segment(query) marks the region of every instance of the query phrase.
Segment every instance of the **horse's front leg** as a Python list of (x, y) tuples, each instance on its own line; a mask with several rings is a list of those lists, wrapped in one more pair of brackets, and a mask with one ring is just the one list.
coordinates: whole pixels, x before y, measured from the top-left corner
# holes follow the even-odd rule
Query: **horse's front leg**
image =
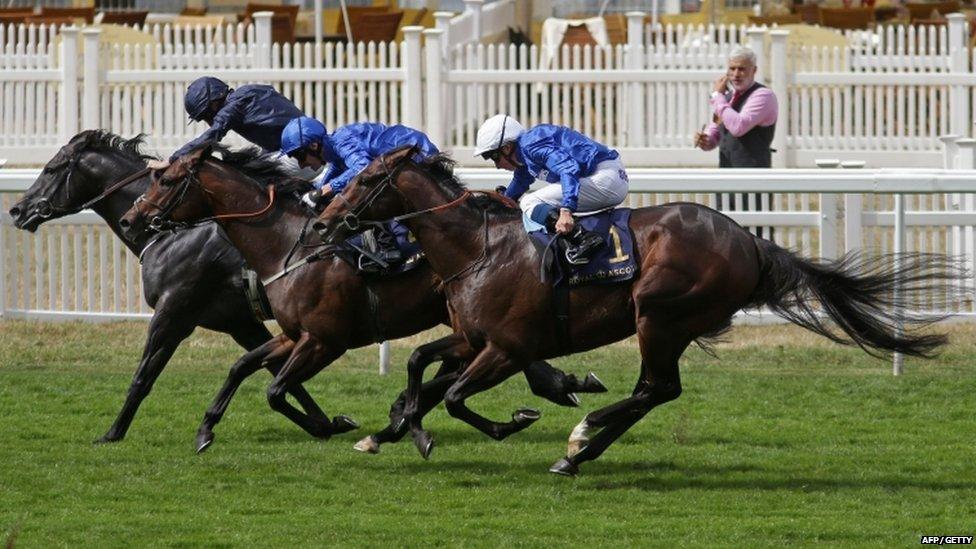
[[(234, 394), (244, 380), (262, 367), (272, 363), (279, 365), (289, 356), (294, 346), (293, 342), (282, 333), (242, 356), (231, 368), (223, 385), (205, 414), (196, 436), (196, 452), (200, 453), (207, 449), (213, 442), (214, 438), (213, 429), (222, 418)], [(271, 369), (278, 370), (276, 366)]]
[(407, 368), (408, 377), (406, 401), (404, 408), (404, 419), (422, 456), (428, 458), (434, 442), (429, 434), (423, 430), (421, 421), (423, 416), (420, 412), (421, 408), (423, 377), (424, 372), (427, 366), (436, 361), (453, 360), (468, 360), (473, 357), (476, 352), (462, 335), (457, 333), (418, 347), (411, 356)]
[[(360, 440), (353, 448), (359, 451), (374, 454), (379, 452), (381, 443), (397, 442), (406, 434), (408, 430), (404, 416), (406, 397), (406, 390), (403, 390), (391, 406), (389, 414), (390, 421), (387, 427)], [(452, 359), (444, 361), (432, 380), (422, 384), (418, 415), (422, 418), (442, 400), (446, 391), (456, 380), (459, 374), (459, 370), (465, 365), (460, 361)]]
[(444, 398), (447, 410), (452, 416), (462, 420), (496, 440), (501, 440), (527, 427), (539, 419), (541, 415), (539, 411), (531, 408), (520, 408), (513, 413), (511, 421), (503, 423), (492, 421), (470, 410), (465, 404), (465, 400), (473, 395), (494, 387), (512, 375), (524, 369), (527, 363), (516, 359), (497, 346), (489, 344), (463, 372), (456, 383), (449, 388)]

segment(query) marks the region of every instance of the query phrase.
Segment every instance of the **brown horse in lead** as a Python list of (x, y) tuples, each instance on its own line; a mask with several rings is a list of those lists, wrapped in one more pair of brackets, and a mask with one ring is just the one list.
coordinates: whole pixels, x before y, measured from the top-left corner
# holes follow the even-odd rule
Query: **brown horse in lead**
[[(357, 426), (352, 420), (340, 415), (331, 420), (323, 414), (304, 414), (285, 400), (285, 392), (296, 388), (350, 349), (415, 334), (449, 320), (444, 296), (436, 290), (438, 279), (426, 263), (407, 273), (391, 277), (366, 279), (333, 252), (299, 267), (266, 287), (268, 298), (283, 334), (243, 356), (232, 368), (229, 377), (206, 414), (197, 436), (197, 451), (205, 450), (213, 441), (213, 427), (220, 420), (239, 384), (263, 365), (285, 361), (267, 392), (270, 406), (310, 432), (342, 433)], [(210, 147), (194, 151), (156, 177), (148, 190), (119, 222), (128, 234), (139, 234), (153, 218), (170, 222), (196, 222), (205, 218), (217, 221), (250, 266), (265, 280), (321, 250), (317, 235), (306, 230), (313, 219), (298, 201), (258, 182), (286, 178), (285, 174), (276, 171), (276, 164), (254, 157), (252, 153), (223, 151), (224, 161), (209, 159)], [(576, 392), (602, 392), (606, 390), (592, 373), (581, 381), (541, 361), (525, 370), (532, 392), (561, 405), (577, 406)], [(439, 403), (445, 390), (453, 383), (463, 363), (447, 359), (435, 379), (424, 387), (420, 407), (426, 411)], [(403, 395), (391, 408), (389, 427), (358, 442), (356, 449), (376, 453), (381, 443), (396, 441), (407, 432), (400, 418)], [(523, 428), (538, 419), (539, 412), (525, 408), (514, 415)]]
[[(420, 165), (411, 159), (411, 149), (402, 149), (377, 160), (327, 207), (315, 228), (333, 242), (368, 221), (400, 217), (420, 242), (432, 267), (443, 278), (456, 334), (420, 347), (409, 362), (406, 416), (418, 448), (426, 458), (433, 439), (422, 429), (419, 397), (424, 368), (433, 360), (453, 359), (471, 362), (445, 394), (447, 412), (497, 439), (516, 431), (517, 425), (493, 422), (469, 409), (464, 402), (471, 396), (491, 388), (536, 360), (589, 350), (637, 333), (641, 357), (640, 374), (631, 396), (587, 415), (570, 435), (568, 455), (551, 466), (551, 472), (574, 476), (580, 463), (597, 458), (617, 438), (654, 408), (681, 395), (678, 359), (691, 342), (716, 335), (730, 326), (732, 315), (741, 309), (764, 306), (793, 322), (837, 341), (851, 341), (869, 352), (897, 352), (926, 357), (946, 341), (943, 335), (900, 333), (898, 322), (923, 322), (917, 317), (898, 318), (894, 312), (914, 305), (918, 298), (938, 283), (961, 276), (953, 261), (938, 255), (869, 258), (855, 254), (834, 262), (813, 262), (755, 236), (724, 215), (700, 204), (680, 203), (633, 210), (630, 221), (641, 272), (633, 282), (573, 289), (570, 299), (570, 348), (560, 348), (550, 288), (539, 280), (540, 256), (524, 231), (520, 211), (491, 195), (466, 191), (452, 175), (450, 162), (435, 158)], [(815, 309), (816, 304), (847, 336), (835, 335)], [(900, 280), (900, 293), (893, 291)]]

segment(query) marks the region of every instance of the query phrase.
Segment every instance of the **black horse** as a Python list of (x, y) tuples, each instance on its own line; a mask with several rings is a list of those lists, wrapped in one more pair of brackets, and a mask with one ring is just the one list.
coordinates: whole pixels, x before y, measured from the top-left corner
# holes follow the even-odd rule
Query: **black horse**
[[(229, 334), (240, 345), (250, 352), (271, 339), (271, 333), (253, 314), (243, 291), (242, 276), (243, 258), (216, 224), (209, 224), (174, 233), (148, 233), (122, 239), (131, 252), (140, 257), (145, 298), (154, 311), (142, 357), (119, 416), (105, 435), (95, 442), (111, 442), (123, 439), (139, 406), (176, 349), (198, 326)], [(116, 235), (122, 237), (118, 220), (148, 188), (147, 156), (140, 152), (141, 136), (128, 140), (104, 131), (84, 131), (73, 138), (49, 161), (36, 181), (10, 212), (16, 227), (33, 232), (46, 220), (74, 213), (88, 205), (105, 220)], [(530, 382), (534, 392), (559, 404), (576, 404), (574, 390), (591, 392), (605, 390), (593, 376), (580, 383), (562, 372), (541, 363), (532, 373)], [(323, 415), (321, 410), (300, 385), (291, 393), (310, 415)], [(264, 365), (274, 373), (280, 368), (280, 362)], [(402, 397), (394, 406), (394, 411), (402, 407)], [(313, 433), (326, 438), (329, 432)]]
[[(112, 442), (123, 439), (141, 403), (179, 345), (199, 326), (229, 334), (245, 349), (252, 350), (271, 338), (271, 333), (253, 314), (242, 290), (241, 273), (244, 259), (214, 225), (209, 225), (178, 233), (160, 233), (123, 241), (130, 251), (140, 257), (145, 299), (154, 310), (142, 356), (121, 411), (110, 429), (95, 443)], [(141, 136), (130, 140), (102, 131), (84, 131), (73, 138), (47, 163), (39, 177), (9, 212), (17, 228), (33, 232), (46, 220), (74, 213), (83, 205), (99, 196), (115, 183), (141, 173), (140, 177), (91, 204), (91, 208), (104, 219), (115, 234), (121, 238), (118, 220), (150, 183), (145, 161), (151, 157), (140, 153)], [(293, 395), (307, 411), (319, 410), (304, 388), (298, 388)]]

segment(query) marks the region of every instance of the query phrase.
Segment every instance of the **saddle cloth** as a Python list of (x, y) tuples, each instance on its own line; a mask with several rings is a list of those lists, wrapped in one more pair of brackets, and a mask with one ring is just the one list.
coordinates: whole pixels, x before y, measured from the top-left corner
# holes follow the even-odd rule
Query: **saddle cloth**
[(604, 238), (605, 246), (594, 255), (586, 265), (574, 265), (567, 262), (565, 256), (566, 240), (549, 233), (544, 229), (530, 232), (530, 237), (540, 250), (543, 256), (540, 278), (545, 282), (549, 282), (554, 286), (567, 283), (569, 287), (578, 287), (591, 284), (610, 284), (631, 280), (637, 274), (638, 268), (633, 248), (633, 237), (629, 224), (631, 208), (617, 208), (575, 218), (576, 222), (581, 224), (584, 229), (600, 235)]

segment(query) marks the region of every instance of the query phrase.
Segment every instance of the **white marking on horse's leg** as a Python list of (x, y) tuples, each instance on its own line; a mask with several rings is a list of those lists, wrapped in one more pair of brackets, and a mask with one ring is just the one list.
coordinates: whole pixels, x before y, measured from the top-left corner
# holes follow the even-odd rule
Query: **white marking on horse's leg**
[(569, 437), (567, 451), (567, 456), (572, 457), (581, 451), (589, 442), (588, 432), (590, 428), (585, 418), (574, 427)]
[(379, 445), (371, 436), (367, 436), (359, 441), (354, 445), (354, 449), (358, 451), (371, 454), (375, 454), (379, 453), (380, 449)]

